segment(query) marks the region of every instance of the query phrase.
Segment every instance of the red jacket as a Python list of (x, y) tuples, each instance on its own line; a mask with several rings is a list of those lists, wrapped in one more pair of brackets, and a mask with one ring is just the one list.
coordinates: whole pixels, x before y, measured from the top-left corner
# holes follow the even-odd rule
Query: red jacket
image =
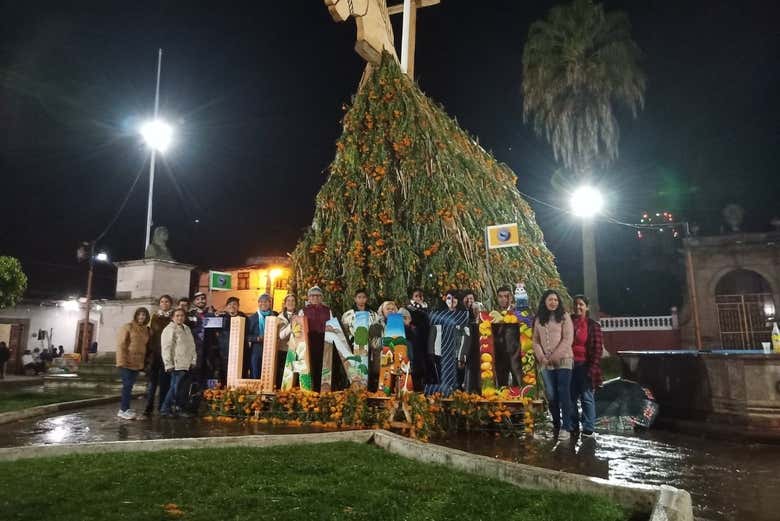
[(588, 318), (588, 335), (586, 343), (586, 363), (588, 367), (588, 372), (594, 389), (600, 387), (603, 383), (602, 372), (600, 365), (600, 361), (603, 353), (603, 334), (599, 323), (592, 319)]

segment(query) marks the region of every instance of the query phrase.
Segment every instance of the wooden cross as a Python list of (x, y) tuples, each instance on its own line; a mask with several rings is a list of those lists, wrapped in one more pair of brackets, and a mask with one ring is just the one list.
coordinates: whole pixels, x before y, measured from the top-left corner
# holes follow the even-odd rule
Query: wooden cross
[(431, 6), (440, 3), (440, 0), (404, 0), (403, 4), (392, 5), (388, 9), (388, 13), (391, 15), (403, 12), (401, 55), (401, 70), (411, 78), (414, 78), (414, 59), (416, 40), (416, 13), (417, 9)]
[(355, 17), (357, 29), (357, 37), (355, 47), (356, 52), (368, 62), (377, 65), (381, 62), (382, 50), (387, 51), (397, 59), (397, 55), (394, 47), (394, 38), (389, 15), (403, 12), (403, 23), (401, 68), (408, 76), (413, 77), (415, 41), (416, 31), (416, 10), (440, 3), (440, 0), (404, 0), (404, 4), (398, 4), (388, 8), (384, 0), (323, 0), (335, 21), (345, 21), (351, 16)]

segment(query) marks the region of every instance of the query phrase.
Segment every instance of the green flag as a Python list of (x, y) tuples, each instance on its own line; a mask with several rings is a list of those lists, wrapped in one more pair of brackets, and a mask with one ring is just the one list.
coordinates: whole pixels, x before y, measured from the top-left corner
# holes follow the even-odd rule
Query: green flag
[(214, 290), (218, 291), (223, 290), (228, 290), (232, 289), (231, 274), (229, 273), (214, 271), (209, 271), (209, 286), (210, 290)]

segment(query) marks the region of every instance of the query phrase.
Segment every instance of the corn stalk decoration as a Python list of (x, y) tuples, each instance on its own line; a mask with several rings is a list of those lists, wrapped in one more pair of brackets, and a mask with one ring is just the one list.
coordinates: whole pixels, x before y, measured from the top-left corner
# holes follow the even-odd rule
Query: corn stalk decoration
[[(310, 285), (321, 285), (331, 306), (339, 310), (351, 305), (351, 296), (357, 288), (366, 288), (373, 303), (386, 299), (405, 300), (411, 287), (422, 287), (431, 297), (453, 288), (471, 288), (488, 301), (500, 285), (524, 280), (531, 299), (537, 299), (548, 286), (565, 292), (555, 264), (530, 207), (517, 190), (517, 178), (507, 166), (499, 163), (403, 73), (394, 58), (386, 54), (379, 66), (368, 65), (357, 94), (343, 119), (343, 132), (336, 144), (336, 156), (329, 169), (329, 177), (317, 196), (313, 221), (291, 255), (295, 270), (291, 289), (302, 296)], [(517, 221), (521, 246), (490, 251), (490, 278), (486, 264), (484, 236), (485, 226)]]

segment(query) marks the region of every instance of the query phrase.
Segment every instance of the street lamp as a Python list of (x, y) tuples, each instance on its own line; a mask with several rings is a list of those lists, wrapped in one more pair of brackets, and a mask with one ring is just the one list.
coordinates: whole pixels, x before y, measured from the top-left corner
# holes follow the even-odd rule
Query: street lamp
[(598, 283), (595, 244), (595, 234), (592, 219), (602, 211), (604, 204), (603, 197), (598, 189), (590, 185), (584, 185), (577, 188), (572, 194), (570, 200), (571, 211), (576, 216), (581, 218), (582, 224), (583, 275), (584, 294), (590, 299), (590, 311), (595, 320), (599, 320)]
[(143, 124), (140, 129), (141, 134), (148, 147), (154, 151), (165, 152), (171, 143), (173, 132), (173, 128), (163, 120), (159, 119), (154, 119)]
[(89, 247), (88, 259), (89, 263), (87, 286), (85, 302), (85, 315), (81, 341), (81, 358), (83, 362), (87, 361), (89, 342), (89, 326), (90, 322), (89, 318), (91, 309), (92, 285), (95, 262), (109, 262), (109, 256), (105, 251), (96, 252), (96, 245), (94, 240), (89, 243), (84, 245)]
[(601, 212), (604, 203), (602, 195), (598, 189), (589, 185), (583, 185), (576, 189), (572, 194), (570, 200), (571, 209), (573, 214), (579, 217), (591, 218)]

